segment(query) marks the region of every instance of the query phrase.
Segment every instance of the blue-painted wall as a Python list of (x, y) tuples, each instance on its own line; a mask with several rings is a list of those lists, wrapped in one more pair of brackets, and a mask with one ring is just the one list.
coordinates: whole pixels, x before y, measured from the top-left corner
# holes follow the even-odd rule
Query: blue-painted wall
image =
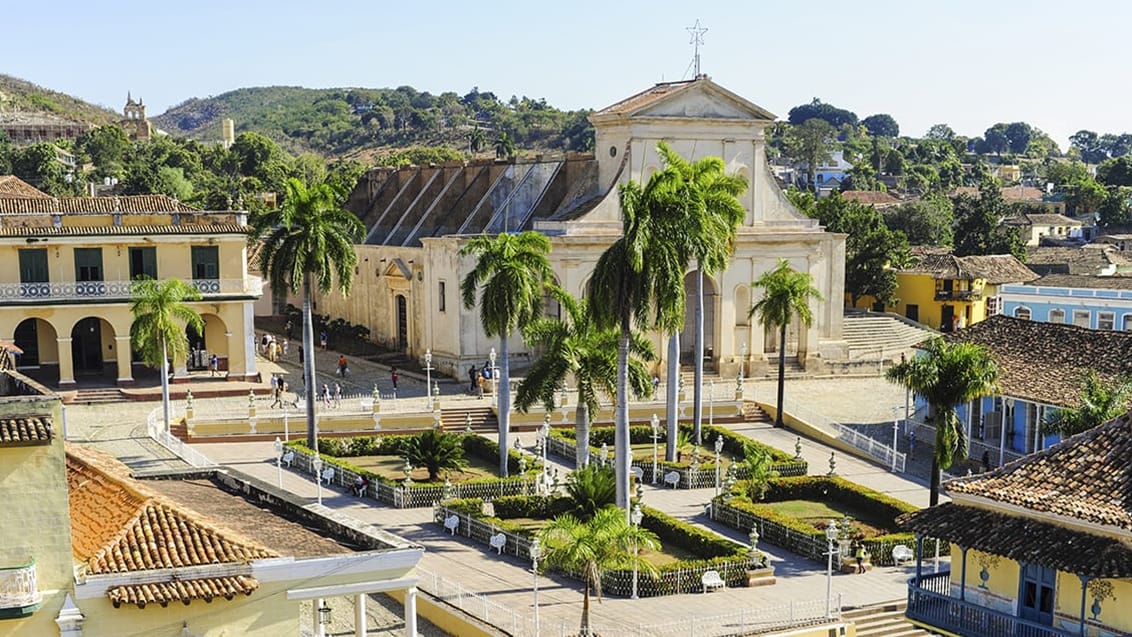
[(1018, 285), (1005, 285), (999, 291), (1002, 301), (1002, 312), (1009, 316), (1019, 316), (1019, 307), (1030, 310), (1030, 320), (1049, 323), (1051, 310), (1060, 310), (1064, 312), (1064, 323), (1073, 324), (1073, 310), (1089, 312), (1089, 328), (1099, 329), (1098, 321), (1102, 312), (1113, 314), (1113, 329), (1132, 329), (1132, 290), (1118, 290), (1083, 288), (1060, 288)]

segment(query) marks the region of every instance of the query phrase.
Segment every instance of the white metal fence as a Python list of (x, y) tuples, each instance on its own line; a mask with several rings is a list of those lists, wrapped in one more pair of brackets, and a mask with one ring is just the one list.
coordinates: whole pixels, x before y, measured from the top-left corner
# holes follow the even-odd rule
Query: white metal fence
[(218, 466), (217, 464), (165, 430), (162, 415), (162, 408), (158, 407), (151, 411), (147, 418), (147, 429), (150, 437), (190, 465), (196, 468), (205, 468)]
[(893, 467), (895, 458), (895, 471), (904, 473), (906, 465), (906, 455), (890, 446), (862, 434), (853, 429), (833, 420), (828, 417), (809, 410), (802, 406), (798, 400), (787, 397), (784, 400), (784, 412), (793, 416), (816, 428), (824, 430), (833, 437), (843, 441), (876, 460), (886, 467)]

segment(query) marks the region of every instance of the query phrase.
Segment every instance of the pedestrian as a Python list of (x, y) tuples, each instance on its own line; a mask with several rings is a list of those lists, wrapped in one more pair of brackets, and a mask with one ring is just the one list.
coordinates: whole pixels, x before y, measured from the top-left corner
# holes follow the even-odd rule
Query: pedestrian
[(659, 386), (660, 382), (659, 376), (654, 374), (652, 381), (653, 393), (653, 400), (656, 400), (658, 393)]
[(320, 343), (322, 351), (326, 351), (328, 347), (328, 337), (327, 333), (325, 329), (320, 331)]
[(324, 383), (322, 386), (322, 397), (326, 408), (331, 408), (331, 394), (330, 389), (328, 385)]
[(469, 392), (474, 393), (476, 388), (477, 382), (476, 384), (477, 369), (474, 363), (469, 369), (468, 373), (469, 379)]
[(209, 363), (210, 376), (215, 376), (218, 370), (218, 357), (216, 353), (214, 353), (210, 356)]
[(284, 356), (289, 355), (289, 337), (288, 339), (284, 339), (282, 346), (282, 353)]
[(301, 344), (298, 348), (298, 357), (299, 365), (302, 366), (304, 362), (304, 349), (302, 345)]
[(344, 354), (340, 354), (338, 361), (338, 370), (337, 372), (340, 377), (345, 378), (348, 373), (348, 363), (346, 358)]
[(856, 561), (857, 574), (864, 574), (866, 571), (863, 561), (865, 556), (865, 548), (863, 544), (857, 540), (854, 540), (853, 545), (853, 554)]
[(916, 438), (915, 437), (915, 432), (913, 429), (909, 434), (909, 458), (914, 460)]
[(292, 320), (288, 319), (285, 325), (285, 333), (288, 340), (293, 338), (293, 325)]
[(337, 381), (334, 386), (334, 408), (340, 408), (342, 399), (342, 387)]
[(268, 333), (264, 333), (260, 340), (260, 350), (261, 354), (266, 356), (268, 352), (267, 348), (270, 341), (270, 337)]
[(395, 366), (391, 368), (391, 380), (394, 391), (396, 391), (398, 384), (398, 380), (399, 376), (397, 372), (397, 368)]
[(984, 472), (989, 472), (991, 469), (990, 450), (984, 450), (982, 457), (982, 463)]
[(282, 379), (274, 375), (272, 377), (272, 385), (273, 403), (269, 406), (274, 409), (277, 406), (282, 406), (283, 396), (283, 390)]
[(478, 395), (480, 399), (484, 398), (484, 388), (486, 381), (482, 374), (478, 375), (476, 380)]

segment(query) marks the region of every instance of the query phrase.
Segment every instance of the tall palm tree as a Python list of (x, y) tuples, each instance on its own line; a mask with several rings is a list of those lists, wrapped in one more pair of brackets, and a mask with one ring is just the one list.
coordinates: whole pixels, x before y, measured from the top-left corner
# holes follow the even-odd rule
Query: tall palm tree
[[(525, 413), (536, 403), (542, 403), (548, 411), (555, 408), (555, 395), (572, 375), (578, 390), (575, 439), (577, 443), (576, 467), (580, 469), (588, 465), (590, 427), (600, 407), (599, 395), (616, 396), (618, 331), (611, 329), (596, 329), (585, 301), (580, 301), (565, 292), (554, 294), (564, 312), (561, 320), (544, 317), (531, 322), (522, 330), (529, 345), (543, 348), (543, 353), (533, 364), (517, 388), (516, 409)], [(650, 377), (643, 361), (649, 361), (655, 358), (651, 342), (636, 332), (630, 344), (632, 355), (629, 362), (630, 388), (639, 400), (652, 392)]]
[(810, 274), (795, 271), (784, 258), (775, 268), (762, 274), (752, 285), (764, 289), (764, 296), (749, 310), (749, 316), (757, 315), (759, 323), (766, 329), (777, 327), (779, 331), (778, 356), (778, 373), (776, 427), (783, 427), (783, 412), (785, 373), (785, 356), (787, 328), (795, 317), (807, 328), (813, 324), (813, 314), (809, 304), (811, 300), (822, 300), (821, 292), (813, 285), (813, 278)]
[(619, 198), (624, 233), (600, 256), (588, 285), (587, 294), (595, 325), (600, 328), (611, 328), (619, 330), (617, 396), (615, 416), (615, 471), (617, 482), (617, 504), (628, 516), (630, 446), (628, 424), (629, 356), (633, 337), (633, 328), (646, 329), (652, 325), (673, 325), (684, 310), (683, 271), (680, 250), (679, 228), (672, 223), (666, 223), (670, 210), (654, 202), (667, 200), (670, 184), (657, 171), (645, 186), (633, 181), (620, 185)]
[(530, 230), (519, 234), (502, 234), (492, 237), (484, 235), (471, 239), (460, 251), (461, 256), (477, 256), (476, 265), (464, 278), (460, 286), (464, 307), (471, 310), (476, 304), (476, 294), (482, 289), (480, 296), (480, 317), (484, 332), (489, 337), (496, 336), (500, 338), (500, 377), (498, 401), (500, 476), (507, 477), (508, 441), (510, 402), (509, 338), (516, 330), (536, 319), (541, 313), (544, 288), (553, 281), (553, 274), (547, 256), (551, 248), (550, 242), (545, 235)]
[(592, 637), (589, 618), (591, 588), (601, 602), (601, 577), (604, 572), (611, 569), (636, 567), (647, 575), (655, 575), (658, 569), (650, 562), (640, 557), (640, 550), (657, 550), (659, 541), (654, 533), (628, 522), (617, 508), (608, 507), (597, 512), (588, 523), (568, 514), (557, 517), (539, 533), (539, 539), (545, 550), (544, 565), (581, 573), (584, 583), (584, 596), (579, 637)]
[(508, 159), (514, 156), (516, 152), (516, 148), (513, 140), (508, 133), (503, 131), (494, 143), (494, 147), (497, 159)]
[(317, 437), (314, 404), (315, 377), (313, 327), (311, 308), (312, 289), (315, 285), (322, 294), (330, 293), (336, 281), (343, 295), (347, 295), (352, 285), (358, 259), (354, 246), (363, 236), (364, 225), (353, 213), (338, 207), (335, 188), (326, 183), (310, 186), (295, 178), (289, 178), (285, 184), (285, 197), (280, 208), (263, 213), (254, 222), (254, 236), (263, 242), (259, 265), (268, 278), (273, 293), (281, 295), (302, 290), (303, 349), (306, 353), (303, 372), (307, 422), (307, 446), (317, 449)]
[(187, 359), (189, 346), (185, 328), (190, 326), (199, 333), (203, 333), (204, 323), (201, 317), (187, 302), (200, 300), (201, 294), (196, 288), (178, 279), (156, 280), (137, 280), (131, 284), (131, 299), (130, 310), (134, 320), (131, 329), (131, 343), (134, 349), (140, 353), (145, 364), (160, 368), (165, 432), (170, 430), (168, 368), (170, 358), (175, 362)]
[[(712, 275), (726, 269), (733, 250), (738, 225), (743, 221), (746, 211), (738, 198), (747, 190), (746, 180), (739, 176), (726, 174), (724, 161), (718, 157), (705, 157), (693, 163), (686, 160), (661, 141), (656, 147), (665, 165), (664, 179), (676, 178), (678, 185), (668, 192), (676, 194), (677, 200), (665, 205), (675, 205), (681, 214), (675, 216), (686, 242), (685, 269), (693, 258), (697, 262), (694, 321), (695, 335), (693, 354), (694, 376), (693, 431), (697, 445), (701, 442), (703, 390), (704, 308), (703, 288), (705, 275)], [(670, 360), (675, 344), (675, 359), (679, 356), (678, 336), (674, 331), (670, 343)], [(670, 378), (679, 373), (678, 359), (669, 361)], [(670, 423), (676, 420), (670, 413)]]
[(1132, 378), (1123, 377), (1113, 381), (1102, 380), (1095, 370), (1090, 370), (1080, 379), (1080, 393), (1078, 405), (1059, 409), (1049, 415), (1041, 425), (1042, 434), (1057, 434), (1066, 437), (1078, 434), (1110, 421), (1127, 411), (1132, 393)]
[(949, 343), (940, 338), (935, 338), (924, 347), (921, 353), (888, 369), (885, 374), (886, 379), (909, 389), (928, 403), (928, 419), (936, 428), (930, 488), (930, 507), (938, 504), (941, 471), (950, 467), (955, 459), (967, 457), (968, 441), (957, 415), (956, 406), (997, 392), (997, 367), (984, 347), (971, 343)]

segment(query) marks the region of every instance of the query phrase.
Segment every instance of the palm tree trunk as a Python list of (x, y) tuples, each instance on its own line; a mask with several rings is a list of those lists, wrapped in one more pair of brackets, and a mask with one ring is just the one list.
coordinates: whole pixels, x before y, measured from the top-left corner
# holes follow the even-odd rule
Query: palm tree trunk
[(941, 480), (941, 471), (938, 459), (933, 452), (933, 457), (931, 469), (929, 503), (929, 507), (934, 507), (939, 503)]
[(780, 328), (780, 341), (778, 344), (778, 374), (777, 397), (777, 410), (775, 423), (775, 427), (784, 427), (783, 417), (784, 397), (785, 365), (785, 356), (787, 329), (786, 323), (783, 323)]
[(615, 419), (615, 479), (616, 483), (615, 502), (617, 506), (625, 511), (627, 517), (629, 513), (629, 465), (631, 457), (630, 451), (629, 430), (628, 362), (631, 336), (629, 318), (626, 314), (622, 320), (622, 330), (618, 353), (617, 401)]
[(703, 380), (704, 322), (703, 281), (704, 274), (702, 268), (698, 266), (696, 273), (696, 298), (694, 319), (695, 323), (694, 372), (694, 424), (694, 440), (697, 445), (702, 444), (702, 404), (703, 400), (702, 391)]
[(579, 401), (576, 410), (576, 433), (575, 437), (576, 449), (576, 469), (580, 469), (588, 465), (590, 453), (590, 430), (591, 426), (589, 410), (587, 404), (581, 400), (579, 395)]
[(591, 635), (589, 618), (590, 602), (590, 581), (587, 579), (584, 586), (584, 592), (583, 605), (579, 635), (582, 637), (588, 637)]
[(499, 473), (500, 477), (508, 477), (508, 445), (510, 401), (509, 372), (509, 351), (508, 340), (509, 334), (503, 334), (500, 340), (500, 376), (498, 390), (498, 415), (499, 433), (498, 440), (500, 451), (500, 466)]
[(167, 434), (171, 431), (170, 422), (170, 401), (168, 371), (168, 363), (166, 341), (163, 335), (162, 340), (162, 354), (161, 381), (164, 424), (164, 430)]
[(303, 279), (303, 306), (302, 310), (304, 362), (303, 366), (304, 392), (307, 426), (307, 447), (317, 451), (317, 428), (315, 410), (315, 398), (316, 394), (315, 381), (315, 353), (313, 335), (313, 324), (311, 304), (311, 287), (310, 274), (306, 273)]
[(666, 389), (666, 428), (667, 432), (665, 457), (667, 462), (675, 462), (677, 450), (676, 446), (679, 415), (679, 408), (678, 401), (680, 368), (679, 357), (679, 332), (673, 331), (669, 338), (668, 355), (668, 381)]

